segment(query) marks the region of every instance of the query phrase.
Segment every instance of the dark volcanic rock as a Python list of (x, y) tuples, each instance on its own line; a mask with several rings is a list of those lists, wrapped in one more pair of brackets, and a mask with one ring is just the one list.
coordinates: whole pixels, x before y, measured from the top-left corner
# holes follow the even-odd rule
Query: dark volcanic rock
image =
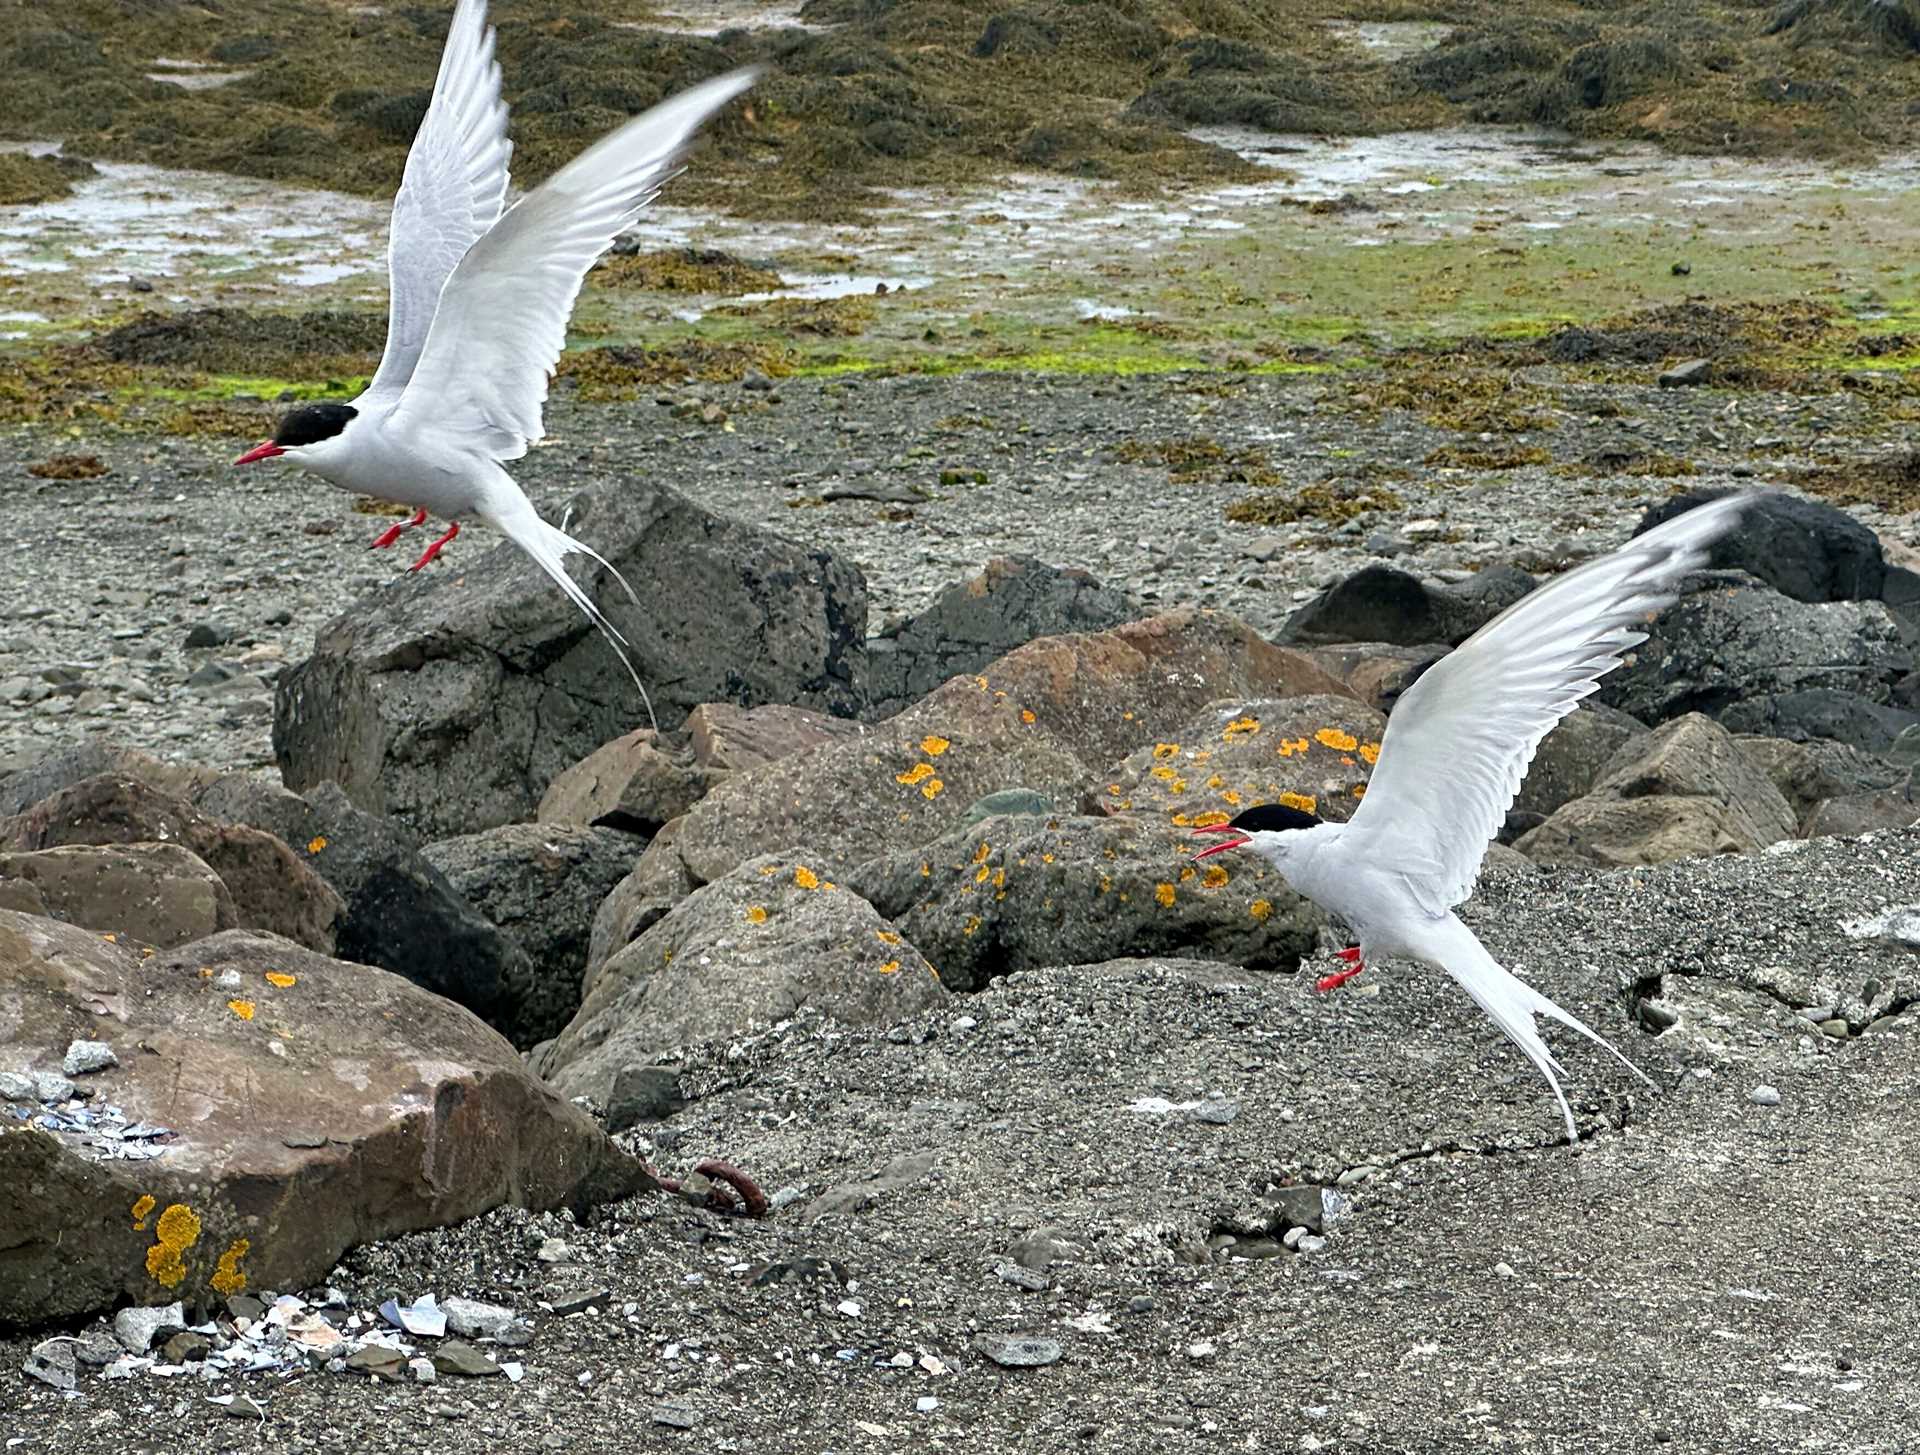
[(1143, 615), (1139, 604), (1123, 592), (1106, 587), (1084, 570), (1054, 568), (1027, 556), (991, 559), (979, 576), (949, 586), (927, 610), (869, 640), (871, 717), (889, 717), (956, 675), (976, 672), (1008, 652), (1036, 638), (1107, 630)]
[(464, 1010), (388, 973), (315, 955), (285, 940), (233, 930), (146, 961), (88, 931), (0, 911), (0, 1022), (13, 1027), (10, 1054), (30, 1068), (56, 1069), (71, 1039), (103, 1037), (120, 1052), (118, 1064), (87, 1078), (95, 1099), (174, 1134), (158, 1158), (105, 1159), (79, 1135), (0, 1131), (0, 1239), (9, 1272), (0, 1282), (0, 1324), (74, 1317), (122, 1302), (165, 1303), (179, 1298), (202, 1310), (241, 1290), (299, 1288), (324, 1278), (350, 1245), (469, 1217), (506, 1201), (539, 1208), (625, 1195), (652, 1183), (588, 1118), (530, 1075), (508, 1043)]
[(206, 812), (276, 834), (337, 891), (345, 905), (335, 951), (340, 957), (389, 970), (474, 1010), (523, 1046), (536, 1039), (522, 1022), (522, 1003), (539, 997), (537, 976), (523, 951), (462, 896), (399, 824), (359, 810), (336, 783), (319, 783), (305, 798), (240, 774), (226, 775), (203, 791), (198, 802)]
[(853, 1024), (882, 1024), (936, 1004), (946, 995), (932, 966), (859, 895), (839, 885), (824, 859), (798, 849), (745, 862), (722, 879), (692, 894), (608, 961), (571, 1026), (536, 1054), (533, 1064), (567, 1095), (586, 1094), (605, 1104), (623, 1067), (647, 1064), (661, 1051), (684, 1043), (730, 1037), (812, 1006)]
[(1514, 802), (1515, 810), (1548, 816), (1564, 804), (1587, 793), (1627, 742), (1646, 736), (1647, 726), (1623, 712), (1587, 701), (1563, 719), (1541, 740)]
[[(1692, 591), (1660, 614), (1626, 665), (1602, 679), (1596, 698), (1650, 724), (1695, 710), (1718, 716), (1736, 704), (1767, 697), (1813, 691), (1850, 694), (1881, 705), (1891, 701), (1895, 683), (1913, 669), (1913, 660), (1885, 606), (1876, 601), (1840, 601), (1806, 605), (1738, 574), (1701, 574)], [(1728, 725), (1740, 731), (1796, 736), (1746, 718), (1727, 717)]]
[(101, 743), (89, 743), (48, 756), (19, 771), (0, 779), (0, 815), (16, 814), (60, 790), (100, 774), (112, 773), (139, 781), (170, 796), (190, 800), (218, 775), (216, 771), (194, 765), (166, 762), (140, 751)]
[(421, 853), (472, 906), (513, 941), (532, 966), (525, 992), (516, 998), (509, 1036), (523, 1048), (559, 1033), (579, 1007), (593, 919), (598, 906), (632, 868), (644, 845), (634, 836), (610, 829), (564, 824), (509, 825), (427, 845)]
[[(1760, 493), (1737, 527), (1714, 543), (1708, 559), (1711, 569), (1746, 571), (1785, 595), (1804, 602), (1878, 599), (1883, 592), (1887, 570), (1879, 540), (1872, 530), (1834, 506), (1776, 492)], [(1685, 491), (1649, 509), (1633, 532), (1636, 537), (1692, 508), (1733, 492), (1721, 489)]]
[[(518, 549), (504, 545), (463, 561), (459, 571), (395, 584), (321, 630), (313, 657), (283, 674), (277, 691), (274, 746), (286, 783), (298, 793), (331, 778), (366, 810), (399, 818), (425, 837), (444, 837), (529, 818), (552, 777), (646, 717), (635, 690), (609, 644)], [(790, 703), (848, 717), (866, 704), (865, 585), (856, 569), (830, 555), (700, 509), (666, 487), (633, 481), (587, 491), (575, 499), (570, 531), (602, 552), (636, 589), (636, 607), (603, 570), (576, 570), (606, 615), (629, 637), (634, 666), (649, 686), (662, 727), (675, 727), (699, 702)]]
[(1391, 566), (1370, 564), (1307, 601), (1289, 618), (1281, 639), (1308, 645), (1377, 642), (1406, 647), (1441, 642), (1456, 646), (1539, 584), (1525, 572), (1508, 564), (1489, 567), (1456, 584), (1428, 584), (1410, 573)]
[(1182, 828), (1123, 815), (1115, 818), (994, 818), (960, 829), (927, 846), (860, 865), (848, 881), (938, 967), (944, 983), (957, 990), (977, 989), (1002, 975), (1025, 969), (1130, 955), (1166, 955), (1236, 963), (1257, 969), (1293, 970), (1311, 950), (1323, 917), (1256, 854), (1231, 854), (1193, 863), (1194, 842)]
[(333, 951), (344, 906), (339, 895), (282, 840), (256, 828), (219, 822), (202, 811), (139, 780), (108, 772), (80, 780), (0, 822), (0, 849), (35, 850), (64, 846), (169, 842), (185, 846), (214, 871), (226, 886), (241, 926), (279, 934), (325, 954)]
[(1826, 739), (1871, 754), (1885, 754), (1903, 732), (1920, 724), (1920, 713), (1884, 704), (1852, 691), (1817, 689), (1755, 695), (1730, 704), (1717, 715), (1732, 732), (1760, 734), (1804, 742)]

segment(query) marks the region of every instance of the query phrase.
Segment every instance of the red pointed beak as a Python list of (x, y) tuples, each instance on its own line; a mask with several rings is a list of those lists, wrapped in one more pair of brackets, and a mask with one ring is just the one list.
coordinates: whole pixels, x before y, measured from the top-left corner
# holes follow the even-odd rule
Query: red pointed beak
[(287, 451), (270, 440), (262, 442), (239, 457), (232, 464), (242, 465), (282, 455)]
[(1196, 852), (1191, 858), (1196, 861), (1217, 853), (1242, 846), (1250, 841), (1250, 836), (1229, 824), (1195, 827), (1191, 832), (1196, 837), (1224, 836), (1221, 842), (1213, 844)]

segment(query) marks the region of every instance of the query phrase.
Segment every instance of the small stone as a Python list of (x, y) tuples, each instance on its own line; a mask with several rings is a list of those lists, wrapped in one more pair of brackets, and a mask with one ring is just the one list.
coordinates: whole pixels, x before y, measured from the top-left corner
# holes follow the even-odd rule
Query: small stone
[(563, 1240), (556, 1237), (549, 1237), (542, 1242), (535, 1255), (540, 1262), (551, 1264), (558, 1264), (571, 1261), (573, 1257), (572, 1248)]
[(1302, 1226), (1296, 1226), (1287, 1230), (1283, 1237), (1282, 1241), (1285, 1248), (1291, 1250), (1297, 1250), (1301, 1240), (1309, 1235), (1309, 1230)]
[(439, 1375), (431, 1359), (421, 1355), (408, 1361), (407, 1367), (417, 1383), (428, 1384), (435, 1383)]
[(211, 1340), (207, 1336), (188, 1330), (184, 1330), (171, 1336), (162, 1347), (161, 1356), (165, 1364), (180, 1365), (204, 1361), (212, 1348)]
[(1665, 388), (1697, 386), (1707, 382), (1711, 372), (1711, 365), (1708, 360), (1697, 358), (1684, 361), (1660, 373), (1657, 377), (1658, 387)]
[(1321, 1229), (1324, 1209), (1323, 1190), (1316, 1183), (1270, 1189), (1263, 1199), (1275, 1210), (1268, 1227), (1282, 1231), (1295, 1227), (1317, 1232)]
[(860, 1318), (862, 1311), (861, 1306), (857, 1300), (848, 1299), (840, 1302), (836, 1307), (836, 1311), (846, 1318)]
[(684, 1406), (672, 1404), (660, 1404), (653, 1407), (651, 1418), (653, 1424), (673, 1429), (690, 1430), (696, 1428), (697, 1420), (695, 1414)]
[(1673, 262), (1670, 270), (1671, 276), (1689, 276), (1692, 270), (1690, 262), (1682, 260)]
[(225, 1413), (228, 1417), (253, 1419), (263, 1421), (266, 1417), (265, 1407), (245, 1393), (236, 1393), (221, 1401)]
[(382, 1345), (372, 1344), (361, 1347), (346, 1357), (344, 1364), (348, 1372), (365, 1373), (390, 1382), (401, 1382), (407, 1365), (407, 1356), (397, 1349)]
[(1296, 1246), (1295, 1250), (1304, 1255), (1316, 1254), (1324, 1250), (1327, 1241), (1323, 1236), (1308, 1234), (1300, 1239)]
[(76, 1084), (64, 1076), (56, 1073), (32, 1072), (36, 1097), (43, 1102), (55, 1103), (67, 1101), (84, 1094)]
[(448, 1341), (433, 1350), (431, 1358), (436, 1372), (471, 1377), (484, 1377), (500, 1375), (503, 1371), (499, 1365), (471, 1345), (457, 1339)]
[(937, 1409), (939, 1405), (938, 1398), (931, 1396), (921, 1396), (916, 1399), (915, 1407), (916, 1412), (924, 1414), (931, 1413)]
[(219, 623), (203, 622), (194, 625), (189, 631), (184, 643), (185, 647), (189, 649), (211, 648), (224, 645), (232, 639), (231, 629)]
[(757, 371), (748, 371), (741, 380), (741, 386), (745, 391), (765, 393), (773, 391), (774, 386), (773, 381), (766, 375)]
[(1754, 1105), (1771, 1106), (1778, 1105), (1782, 1099), (1779, 1091), (1770, 1085), (1761, 1084), (1754, 1087), (1750, 1094), (1750, 1099)]
[(1152, 1312), (1156, 1306), (1156, 1302), (1152, 1296), (1142, 1294), (1131, 1297), (1127, 1304), (1127, 1312), (1133, 1314), (1143, 1314)]
[(1843, 1018), (1836, 1017), (1820, 1021), (1819, 1029), (1830, 1038), (1839, 1039), (1846, 1039), (1849, 1034), (1848, 1022)]
[(552, 1295), (548, 1300), (555, 1315), (566, 1316), (583, 1312), (592, 1307), (604, 1307), (610, 1301), (611, 1290), (605, 1286)]
[(63, 1060), (63, 1070), (68, 1077), (100, 1071), (119, 1064), (117, 1055), (107, 1043), (98, 1041), (75, 1040), (69, 1045)]
[(114, 1317), (114, 1334), (123, 1347), (135, 1355), (146, 1354), (159, 1330), (168, 1327), (179, 1328), (185, 1324), (184, 1303), (177, 1301), (166, 1306), (150, 1307), (132, 1307), (121, 1309)]
[(1351, 1168), (1341, 1173), (1337, 1181), (1340, 1187), (1350, 1187), (1360, 1183), (1382, 1170), (1376, 1165), (1368, 1164)]
[(241, 1320), (256, 1321), (264, 1315), (266, 1304), (260, 1299), (248, 1294), (237, 1294), (228, 1298), (225, 1304), (229, 1317), (237, 1322)]
[(62, 1391), (75, 1390), (77, 1382), (75, 1353), (70, 1342), (62, 1337), (41, 1342), (32, 1348), (23, 1366), (24, 1372), (29, 1376)]
[(1042, 1367), (1056, 1363), (1062, 1356), (1062, 1349), (1058, 1341), (1036, 1336), (1010, 1336), (983, 1333), (975, 1337), (974, 1347), (993, 1362), (1002, 1366), (1015, 1368)]
[(37, 1099), (36, 1085), (32, 1076), (11, 1072), (0, 1073), (0, 1100), (21, 1101)]
[(1502, 1261), (1495, 1264), (1493, 1271), (1498, 1278), (1509, 1279), (1516, 1276), (1513, 1268), (1507, 1262)]
[(1043, 1291), (1050, 1286), (1051, 1280), (1042, 1272), (1004, 1261), (995, 1268), (995, 1275), (1003, 1281), (1028, 1291)]
[(1192, 1109), (1188, 1117), (1194, 1121), (1211, 1125), (1228, 1125), (1237, 1118), (1239, 1108), (1236, 1102), (1222, 1100), (1218, 1101), (1209, 1100)]
[(1211, 1360), (1217, 1353), (1217, 1346), (1210, 1341), (1198, 1341), (1189, 1345), (1186, 1351), (1188, 1358), (1197, 1362)]

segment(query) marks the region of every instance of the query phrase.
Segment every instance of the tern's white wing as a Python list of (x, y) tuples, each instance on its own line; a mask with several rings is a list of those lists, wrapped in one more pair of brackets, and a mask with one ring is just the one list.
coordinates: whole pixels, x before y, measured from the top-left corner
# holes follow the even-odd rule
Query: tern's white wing
[(1347, 828), (1357, 844), (1364, 835), (1368, 858), (1403, 871), (1413, 899), (1427, 915), (1439, 916), (1469, 895), (1489, 841), (1501, 825), (1542, 737), (1618, 664), (1623, 653), (1645, 639), (1646, 618), (1673, 602), (1680, 578), (1704, 565), (1712, 542), (1732, 526), (1751, 497), (1744, 495), (1717, 500), (1676, 517), (1615, 551), (1567, 572), (1506, 610), (1424, 674), (1395, 704), (1366, 795)]
[(587, 270), (679, 167), (682, 155), (702, 122), (750, 86), (758, 72), (745, 68), (702, 83), (636, 117), (595, 144), (506, 211), (490, 231), (469, 249), (447, 281), (414, 374), (393, 418), (394, 427), (449, 435), (500, 460), (519, 458), (543, 434), (542, 413), (549, 378), (562, 350), (568, 318)]
[(433, 319), (442, 288), (467, 250), (497, 221), (505, 202), (511, 145), (507, 138), (507, 108), (501, 97), (501, 71), (494, 57), (495, 32), (486, 23), (486, 0), (459, 0), (449, 29), (430, 105), (411, 146), (392, 214), (389, 243), (390, 315), (386, 346), (378, 370), (362, 398), (398, 398), (413, 373)]

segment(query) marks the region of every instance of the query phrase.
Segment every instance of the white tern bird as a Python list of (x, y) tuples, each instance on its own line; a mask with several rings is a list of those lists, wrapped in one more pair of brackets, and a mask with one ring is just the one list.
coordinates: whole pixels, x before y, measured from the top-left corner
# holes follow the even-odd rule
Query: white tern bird
[(371, 545), (383, 549), (433, 514), (449, 523), (411, 568), (424, 568), (458, 533), (462, 516), (479, 516), (512, 539), (607, 636), (639, 687), (621, 636), (564, 566), (568, 555), (586, 555), (627, 584), (597, 552), (542, 519), (500, 462), (518, 459), (543, 435), (543, 406), (577, 294), (590, 267), (674, 174), (700, 125), (753, 83), (758, 72), (745, 68), (699, 84), (619, 126), (510, 207), (505, 206), (511, 145), (485, 0), (457, 0), (428, 110), (413, 141), (393, 209), (389, 244), (390, 314), (385, 352), (367, 389), (349, 403), (313, 402), (289, 410), (272, 437), (240, 456), (236, 465), (282, 457), (346, 490), (417, 508), (413, 516), (382, 533)]
[(1652, 1082), (1602, 1037), (1502, 967), (1451, 909), (1470, 895), (1488, 843), (1504, 820), (1539, 743), (1645, 635), (1643, 624), (1675, 599), (1681, 578), (1704, 565), (1712, 543), (1734, 525), (1752, 497), (1738, 494), (1700, 506), (1549, 582), (1501, 614), (1423, 674), (1394, 705), (1365, 797), (1347, 823), (1331, 823), (1281, 804), (1253, 807), (1227, 823), (1194, 830), (1221, 839), (1195, 854), (1196, 859), (1244, 846), (1270, 859), (1294, 889), (1349, 925), (1359, 942), (1340, 953), (1350, 967), (1318, 982), (1329, 990), (1381, 957), (1402, 956), (1446, 971), (1545, 1075), (1564, 1115), (1569, 1141), (1576, 1140), (1575, 1123), (1555, 1073), (1565, 1073), (1537, 1032), (1535, 1015), (1550, 1016), (1608, 1049), (1644, 1081)]

